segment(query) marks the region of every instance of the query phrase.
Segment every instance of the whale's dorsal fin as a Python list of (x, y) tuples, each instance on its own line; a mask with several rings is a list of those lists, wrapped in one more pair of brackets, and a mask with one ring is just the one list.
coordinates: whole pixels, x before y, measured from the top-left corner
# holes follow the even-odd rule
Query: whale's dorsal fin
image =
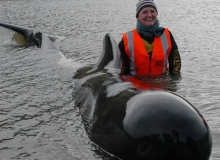
[(95, 67), (99, 69), (107, 69), (109, 68), (120, 69), (121, 67), (120, 53), (118, 47), (117, 43), (116, 42), (113, 37), (109, 34), (106, 34), (103, 39), (103, 46), (102, 53), (98, 62), (94, 67)]

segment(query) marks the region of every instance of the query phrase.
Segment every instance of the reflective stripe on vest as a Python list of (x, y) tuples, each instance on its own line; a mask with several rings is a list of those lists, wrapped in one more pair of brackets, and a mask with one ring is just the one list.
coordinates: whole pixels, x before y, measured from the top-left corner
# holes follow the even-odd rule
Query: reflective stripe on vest
[(170, 35), (168, 29), (166, 28), (163, 33), (160, 37), (155, 37), (154, 40), (154, 48), (153, 50), (151, 60), (146, 50), (141, 38), (138, 33), (135, 29), (124, 34), (123, 35), (123, 39), (126, 53), (128, 56), (130, 60), (130, 74), (133, 75), (140, 76), (151, 75), (151, 76), (160, 74), (165, 73), (168, 71), (168, 59), (170, 51), (172, 46), (171, 47)]

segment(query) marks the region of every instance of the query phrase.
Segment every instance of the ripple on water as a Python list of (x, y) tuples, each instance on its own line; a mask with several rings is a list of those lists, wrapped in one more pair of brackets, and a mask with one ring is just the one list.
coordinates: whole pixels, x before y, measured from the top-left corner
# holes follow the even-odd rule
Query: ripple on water
[[(91, 143), (86, 134), (78, 111), (74, 106), (74, 102), (72, 98), (73, 83), (72, 78), (76, 69), (74, 62), (94, 64), (98, 59), (101, 52), (103, 36), (107, 33), (111, 33), (118, 43), (121, 38), (121, 34), (135, 27), (136, 23), (135, 14), (135, 5), (136, 1), (129, 0), (113, 0), (109, 1), (105, 0), (78, 1), (66, 0), (62, 1), (56, 0), (50, 0), (46, 1), (38, 0), (33, 1), (27, 0), (21, 0), (17, 1), (0, 1), (0, 21), (21, 25), (37, 29), (46, 33), (65, 37), (57, 46), (69, 60), (68, 62), (64, 60), (60, 63), (57, 52), (42, 53), (39, 49), (33, 47), (29, 48), (24, 48), (16, 45), (9, 39), (14, 35), (7, 30), (0, 29), (0, 130), (0, 159), (108, 159), (110, 158)], [(199, 109), (204, 116), (211, 128), (213, 136), (213, 147), (212, 160), (216, 160), (220, 158), (219, 148), (220, 142), (219, 120), (218, 116), (219, 110), (219, 80), (220, 74), (219, 70), (220, 56), (218, 53), (219, 32), (218, 21), (220, 15), (220, 11), (218, 7), (220, 4), (219, 0), (205, 1), (207, 0), (188, 0), (182, 1), (170, 0), (168, 1), (158, 0), (156, 1), (159, 12), (159, 18), (161, 25), (170, 29), (179, 47), (182, 60), (182, 80), (178, 83), (176, 92), (188, 100)]]

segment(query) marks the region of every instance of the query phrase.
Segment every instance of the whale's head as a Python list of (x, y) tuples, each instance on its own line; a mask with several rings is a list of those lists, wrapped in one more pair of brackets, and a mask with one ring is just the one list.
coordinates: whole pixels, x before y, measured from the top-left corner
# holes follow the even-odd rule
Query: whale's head
[(131, 138), (136, 140), (132, 144), (134, 148), (134, 153), (139, 159), (158, 160), (164, 159), (175, 160), (207, 160), (211, 154), (212, 144), (212, 140), (210, 130), (203, 116), (188, 102), (184, 99), (179, 96), (172, 93), (161, 91), (146, 91), (133, 97), (127, 102), (126, 113), (123, 123), (124, 129)]

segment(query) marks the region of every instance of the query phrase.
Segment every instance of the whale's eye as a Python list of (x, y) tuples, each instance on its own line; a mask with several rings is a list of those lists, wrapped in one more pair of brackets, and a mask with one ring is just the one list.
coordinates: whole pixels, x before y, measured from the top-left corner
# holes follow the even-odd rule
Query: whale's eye
[(141, 144), (140, 144), (138, 148), (138, 150), (139, 154), (144, 155), (145, 155), (150, 151), (151, 145), (149, 142), (145, 142)]

